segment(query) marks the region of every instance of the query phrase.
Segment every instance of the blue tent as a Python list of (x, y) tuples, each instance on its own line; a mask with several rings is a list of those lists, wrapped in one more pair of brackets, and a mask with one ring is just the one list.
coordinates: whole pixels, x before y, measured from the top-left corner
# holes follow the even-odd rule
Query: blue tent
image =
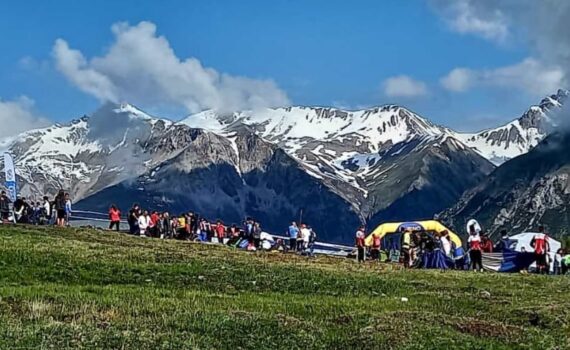
[(454, 261), (450, 257), (446, 256), (444, 252), (439, 249), (437, 249), (430, 252), (425, 252), (422, 256), (421, 268), (432, 269), (448, 269), (454, 267)]
[(510, 249), (506, 249), (501, 252), (493, 253), (482, 253), (482, 261), (483, 267), (487, 270), (498, 272), (518, 272), (522, 270), (528, 269), (531, 264), (535, 261), (535, 257), (533, 253), (525, 252), (520, 252)]

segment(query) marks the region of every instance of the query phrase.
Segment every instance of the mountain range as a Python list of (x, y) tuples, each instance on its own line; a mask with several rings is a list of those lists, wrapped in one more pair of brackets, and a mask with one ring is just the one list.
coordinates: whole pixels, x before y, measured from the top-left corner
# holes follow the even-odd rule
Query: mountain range
[(462, 230), (470, 218), (476, 218), (492, 236), (500, 237), (500, 231), (515, 232), (533, 231), (540, 225), (545, 225), (550, 233), (557, 237), (568, 235), (570, 224), (570, 130), (564, 129), (553, 133), (527, 153), (511, 160), (499, 167), (478, 185), (464, 194), (457, 204), (443, 213), (442, 218), (450, 225)]
[(282, 232), (291, 220), (300, 219), (311, 224), (325, 241), (349, 242), (357, 225), (364, 223), (371, 227), (382, 221), (428, 218), (454, 205), (466, 190), (472, 190), (486, 181), (488, 176), (513, 161), (503, 162), (527, 153), (547, 136), (555, 123), (552, 117), (569, 93), (561, 90), (532, 107), (519, 118), (506, 125), (478, 133), (461, 133), (434, 124), (404, 107), (389, 105), (357, 111), (318, 107), (292, 107), (239, 112), (228, 114), (206, 111), (175, 122), (152, 116), (129, 104), (106, 104), (94, 113), (67, 124), (29, 131), (15, 137), (0, 141), (0, 145), (14, 155), (21, 192), (35, 199), (63, 188), (71, 192), (78, 208), (105, 211), (112, 202), (125, 209), (135, 201), (147, 207), (178, 212), (192, 210), (210, 218), (238, 223), (246, 216), (257, 217), (269, 232)]

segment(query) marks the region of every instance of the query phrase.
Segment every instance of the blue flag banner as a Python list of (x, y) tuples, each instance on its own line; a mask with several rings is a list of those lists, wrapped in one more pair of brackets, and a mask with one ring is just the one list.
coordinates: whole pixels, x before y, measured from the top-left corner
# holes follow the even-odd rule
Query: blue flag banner
[(12, 155), (9, 153), (4, 153), (5, 186), (7, 190), (7, 194), (11, 201), (14, 202), (17, 196), (17, 189), (15, 169)]

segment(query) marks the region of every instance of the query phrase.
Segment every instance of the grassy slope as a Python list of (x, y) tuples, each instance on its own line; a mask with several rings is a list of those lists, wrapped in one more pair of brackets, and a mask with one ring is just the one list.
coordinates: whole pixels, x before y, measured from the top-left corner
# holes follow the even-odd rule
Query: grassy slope
[[(359, 266), (352, 261), (322, 257), (309, 261), (303, 258), (275, 253), (252, 254), (224, 248), (183, 242), (148, 240), (95, 231), (0, 227), (0, 348), (129, 348), (138, 349), (205, 348), (327, 348), (401, 348), (405, 349), (434, 348), (570, 348), (570, 279), (533, 276), (398, 270), (389, 265)], [(408, 297), (410, 302), (402, 302), (400, 297)], [(488, 291), (491, 296), (485, 299), (483, 291)]]

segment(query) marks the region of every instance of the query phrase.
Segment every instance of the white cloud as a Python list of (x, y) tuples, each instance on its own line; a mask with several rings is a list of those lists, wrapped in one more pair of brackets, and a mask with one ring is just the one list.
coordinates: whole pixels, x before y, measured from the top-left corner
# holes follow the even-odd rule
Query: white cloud
[(528, 58), (518, 63), (513, 65), (493, 69), (481, 70), (476, 70), (464, 68), (456, 68), (439, 80), (442, 86), (448, 90), (456, 92), (463, 92), (473, 87), (481, 86), (488, 87), (495, 87), (521, 90), (533, 96), (543, 96), (551, 93), (563, 86), (565, 77), (564, 70), (556, 66), (547, 66), (534, 58)]
[(157, 36), (155, 24), (148, 22), (141, 22), (133, 27), (123, 22), (111, 26), (116, 39), (103, 56), (86, 59), (80, 51), (71, 49), (65, 40), (58, 38), (53, 48), (53, 55), (58, 69), (73, 84), (83, 91), (103, 101), (126, 101), (145, 106), (181, 105), (190, 112), (212, 109), (230, 111), (271, 106), (281, 106), (289, 104), (288, 96), (271, 80), (254, 79), (221, 73), (212, 68), (204, 67), (198, 59), (191, 57), (184, 59), (177, 57), (168, 40), (162, 36)]
[(0, 100), (0, 138), (4, 138), (18, 135), (20, 133), (27, 130), (46, 126), (50, 124), (48, 120), (38, 115), (34, 111), (34, 101), (24, 96), (23, 96), (15, 100)]
[(455, 0), (449, 4), (444, 9), (447, 24), (454, 30), (460, 33), (477, 35), (487, 39), (502, 42), (507, 39), (509, 32), (508, 24), (506, 18), (500, 9), (491, 9), (482, 14), (479, 8), (475, 7), (473, 2), (469, 0)]
[(470, 88), (473, 83), (474, 78), (472, 70), (464, 68), (456, 68), (451, 71), (445, 76), (440, 79), (442, 86), (448, 90), (456, 92), (461, 92), (465, 91)]
[[(528, 62), (497, 72), (499, 80), (505, 82), (515, 80), (512, 76), (513, 70), (524, 75), (523, 83), (533, 83), (549, 84), (558, 80), (561, 72), (564, 76), (561, 80), (562, 84), (557, 87), (568, 88), (569, 84), (567, 79), (570, 75), (570, 1), (563, 0), (429, 0), (452, 30), (462, 33), (467, 33), (475, 35), (497, 42), (518, 42), (527, 44), (533, 58)], [(533, 79), (530, 74), (519, 70), (523, 68), (531, 68), (532, 72), (546, 74), (546, 77)], [(536, 69), (537, 65), (546, 68), (546, 72), (540, 72)]]
[(383, 84), (384, 90), (384, 94), (389, 97), (418, 97), (427, 95), (428, 91), (426, 84), (424, 82), (416, 80), (408, 76), (404, 75), (399, 76), (391, 77), (385, 80)]
[(113, 82), (104, 74), (90, 67), (88, 63), (80, 51), (70, 49), (66, 41), (57, 39), (53, 48), (53, 54), (56, 60), (56, 65), (59, 71), (63, 73), (71, 82), (85, 92), (94, 96), (103, 101), (108, 101), (117, 102), (119, 98), (117, 89)]

